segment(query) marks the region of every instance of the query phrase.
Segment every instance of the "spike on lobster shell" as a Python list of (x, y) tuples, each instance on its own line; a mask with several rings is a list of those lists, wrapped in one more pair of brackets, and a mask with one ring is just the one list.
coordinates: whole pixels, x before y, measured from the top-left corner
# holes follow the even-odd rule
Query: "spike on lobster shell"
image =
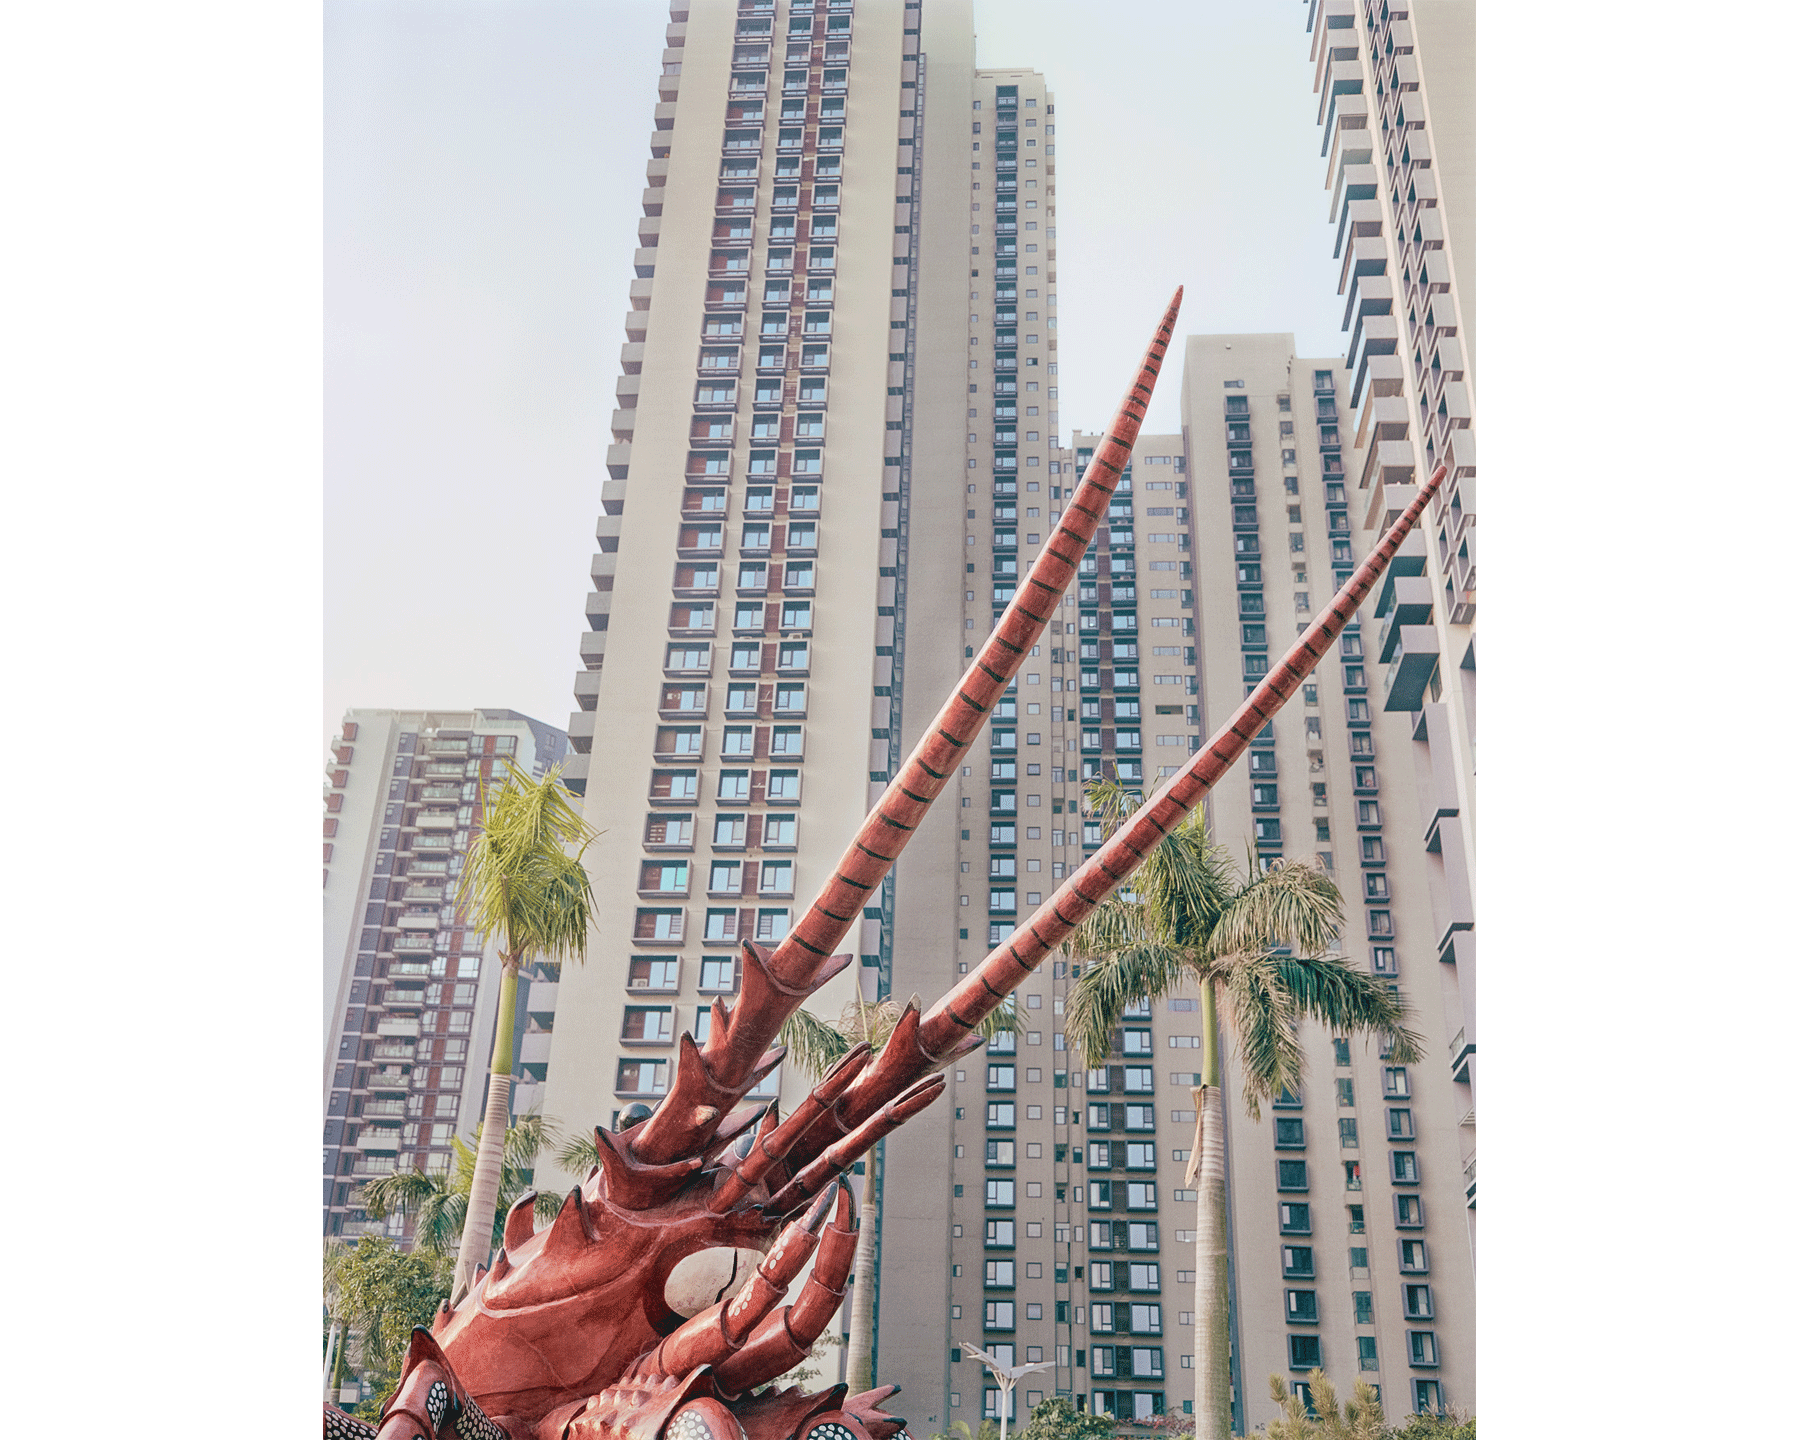
[(535, 1233), (535, 1206), (538, 1198), (537, 1191), (527, 1191), (508, 1209), (503, 1232), (503, 1252), (516, 1250), (523, 1242), (530, 1239)]
[(599, 1169), (603, 1178), (603, 1194), (615, 1204), (628, 1209), (649, 1209), (664, 1200), (705, 1164), (704, 1155), (694, 1155), (660, 1166), (646, 1165), (631, 1155), (628, 1147), (615, 1144), (616, 1137), (601, 1126), (594, 1131)]

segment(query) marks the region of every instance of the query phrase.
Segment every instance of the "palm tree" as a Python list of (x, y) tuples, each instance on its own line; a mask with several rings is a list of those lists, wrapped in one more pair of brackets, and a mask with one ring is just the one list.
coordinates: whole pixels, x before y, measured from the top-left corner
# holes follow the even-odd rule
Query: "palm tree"
[[(875, 1002), (850, 1001), (834, 1026), (803, 1009), (796, 1011), (783, 1026), (779, 1037), (795, 1065), (816, 1079), (836, 1064), (853, 1045), (866, 1041), (877, 1053), (886, 1044), (905, 1009), (892, 997)], [(874, 1388), (873, 1345), (876, 1257), (880, 1219), (881, 1144), (869, 1151), (854, 1264), (845, 1375), (852, 1395)], [(987, 1037), (1013, 1031), (1017, 1020), (1010, 1001), (984, 1020), (980, 1028)]]
[[(426, 1172), (415, 1169), (384, 1176), (366, 1183), (357, 1197), (362, 1208), (375, 1220), (397, 1213), (413, 1221), (413, 1250), (434, 1256), (453, 1256), (464, 1231), (478, 1153), (457, 1137), (451, 1140), (455, 1171)], [(501, 1177), (497, 1195), (490, 1245), (501, 1243), (505, 1212), (531, 1185), (532, 1169), (538, 1152), (557, 1138), (554, 1126), (537, 1115), (525, 1115), (508, 1128), (503, 1139)], [(553, 1219), (564, 1197), (557, 1193), (540, 1191), (534, 1204), (535, 1218), (544, 1221)], [(482, 1129), (478, 1125), (475, 1138), (478, 1148)]]
[[(1113, 1032), (1129, 1002), (1161, 998), (1184, 984), (1199, 987), (1202, 1061), (1196, 1096), (1200, 1131), (1188, 1178), (1198, 1177), (1195, 1428), (1197, 1440), (1226, 1440), (1231, 1430), (1224, 1168), (1224, 1108), (1217, 1034), (1221, 1012), (1236, 1037), (1238, 1076), (1247, 1113), (1259, 1119), (1261, 1102), (1298, 1088), (1305, 1064), (1297, 1033), (1300, 1020), (1314, 1018), (1340, 1032), (1373, 1032), (1385, 1036), (1397, 1063), (1415, 1063), (1422, 1053), (1420, 1037), (1406, 1027), (1410, 1008), (1382, 984), (1329, 951), (1343, 927), (1342, 901), (1334, 884), (1316, 864), (1277, 861), (1245, 882), (1207, 833), (1198, 810), (1157, 844), (1126, 889), (1109, 896), (1070, 937), (1066, 949), (1086, 958), (1069, 998), (1064, 1031), (1091, 1068), (1106, 1064)], [(1141, 796), (1109, 781), (1088, 789), (1089, 810), (1114, 828), (1142, 804)]]
[(457, 894), (471, 925), (499, 938), (502, 976), (484, 1121), (475, 1159), (452, 1292), (453, 1306), (468, 1292), (476, 1267), (487, 1259), (500, 1190), (513, 1065), (512, 1041), (519, 971), (527, 959), (584, 959), (595, 899), (579, 852), (594, 838), (553, 769), (537, 781), (509, 761), (506, 783), (486, 793), (481, 830), (470, 847)]

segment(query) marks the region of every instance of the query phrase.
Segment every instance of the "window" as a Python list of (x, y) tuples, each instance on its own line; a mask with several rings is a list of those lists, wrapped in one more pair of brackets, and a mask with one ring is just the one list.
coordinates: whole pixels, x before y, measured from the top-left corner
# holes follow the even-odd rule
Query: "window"
[(1015, 1203), (1015, 1182), (1010, 1179), (989, 1179), (986, 1183), (986, 1205), (1011, 1208)]
[(987, 1107), (987, 1128), (1011, 1129), (1016, 1127), (1016, 1105), (1012, 1102), (990, 1102)]
[(745, 844), (746, 828), (746, 817), (742, 815), (726, 815), (722, 814), (715, 817), (713, 843), (718, 846), (741, 847)]
[(1410, 1109), (1398, 1108), (1389, 1108), (1387, 1114), (1389, 1139), (1413, 1139), (1412, 1117)]
[(1431, 1288), (1429, 1284), (1417, 1283), (1403, 1285), (1403, 1298), (1405, 1317), (1410, 1320), (1428, 1320), (1433, 1318), (1433, 1310)]
[(672, 1039), (673, 1023), (673, 1011), (671, 1007), (646, 1007), (628, 1006), (625, 1010), (621, 1037), (627, 1041), (645, 1043), (666, 1043)]
[[(1376, 1336), (1357, 1336), (1359, 1371), (1379, 1371), (1379, 1366)], [(1358, 1324), (1373, 1324), (1372, 1315), (1367, 1319), (1363, 1319), (1359, 1310)], [(1358, 1300), (1365, 1300), (1369, 1298), (1366, 1292), (1357, 1292)]]
[(667, 1060), (632, 1060), (619, 1060), (615, 1089), (618, 1094), (662, 1095), (666, 1093), (669, 1067)]
[(1424, 1380), (1416, 1379), (1412, 1381), (1413, 1401), (1414, 1413), (1441, 1413), (1443, 1408), (1440, 1384), (1435, 1380)]
[(1015, 1243), (1015, 1222), (1009, 1219), (1003, 1220), (991, 1220), (985, 1221), (985, 1233), (984, 1242), (988, 1247), (1003, 1248), (1012, 1248)]
[(1311, 1234), (1310, 1204), (1302, 1202), (1284, 1202), (1278, 1205), (1279, 1228), (1283, 1234)]
[(1314, 1274), (1313, 1265), (1313, 1252), (1311, 1246), (1282, 1246), (1282, 1263), (1284, 1276), (1290, 1278), (1310, 1278)]
[(1358, 1148), (1358, 1142), (1357, 1123), (1355, 1119), (1346, 1117), (1338, 1119), (1338, 1129), (1340, 1141), (1340, 1148), (1346, 1149)]
[(1437, 1343), (1435, 1333), (1430, 1331), (1408, 1331), (1409, 1364), (1415, 1367), (1435, 1367), (1439, 1364)]
[(633, 990), (670, 991), (678, 988), (679, 961), (674, 958), (650, 957), (634, 957), (630, 963), (628, 988)]
[(1397, 1150), (1391, 1152), (1392, 1178), (1395, 1184), (1418, 1184), (1419, 1180), (1416, 1152)]
[(1275, 1121), (1275, 1148), (1303, 1148), (1305, 1144), (1304, 1121), (1297, 1117), (1278, 1117)]
[(1287, 1318), (1290, 1323), (1318, 1323), (1317, 1291), (1288, 1289), (1286, 1293), (1287, 1301)]
[(737, 990), (737, 958), (733, 956), (708, 956), (702, 958), (699, 987), (703, 991), (727, 993)]
[(1409, 1194), (1396, 1194), (1394, 1198), (1396, 1228), (1418, 1228), (1424, 1226), (1422, 1197)]
[(984, 1330), (1011, 1330), (1015, 1328), (1015, 1304), (1011, 1301), (987, 1301), (984, 1306)]
[(1410, 1092), (1406, 1067), (1385, 1067), (1383, 1073), (1383, 1094), (1389, 1098), (1407, 1098)]
[(1016, 1066), (1008, 1064), (992, 1064), (987, 1067), (987, 1089), (992, 1090), (1011, 1090), (1016, 1088)]
[(1426, 1273), (1429, 1269), (1427, 1245), (1425, 1241), (1416, 1239), (1400, 1239), (1398, 1243), (1401, 1272), (1410, 1273)]
[(1308, 1334), (1291, 1334), (1287, 1337), (1289, 1356), (1289, 1369), (1307, 1371), (1322, 1367), (1320, 1338), (1316, 1335)]
[(1278, 1162), (1278, 1191), (1304, 1191), (1308, 1189), (1306, 1162), (1302, 1160), (1284, 1160)]
[(1012, 1288), (1015, 1284), (1015, 1262), (1011, 1260), (992, 1260), (985, 1262), (985, 1286), (991, 1288)]
[(1374, 1324), (1372, 1293), (1367, 1291), (1356, 1291), (1352, 1294), (1355, 1323), (1359, 1325), (1370, 1325)]

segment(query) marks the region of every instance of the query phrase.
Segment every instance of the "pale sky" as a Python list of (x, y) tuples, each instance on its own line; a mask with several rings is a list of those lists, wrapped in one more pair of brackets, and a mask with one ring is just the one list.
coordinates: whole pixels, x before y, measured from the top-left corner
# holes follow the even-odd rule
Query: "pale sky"
[[(559, 726), (566, 723), (588, 576), (667, 7), (663, 0), (524, 0), (359, 0), (326, 6), (326, 566), (324, 726), (331, 731), (347, 707), (508, 706)], [(1148, 3), (1134, 6), (1132, 32), (1154, 44), (1096, 43), (1092, 0), (976, 0), (979, 64), (1038, 68), (1057, 94), (1062, 435), (1107, 421), (1175, 284), (1186, 284), (1183, 331), (1294, 331), (1302, 355), (1343, 353), (1302, 3)], [(1151, 408), (1148, 431), (1178, 429), (1176, 371)]]

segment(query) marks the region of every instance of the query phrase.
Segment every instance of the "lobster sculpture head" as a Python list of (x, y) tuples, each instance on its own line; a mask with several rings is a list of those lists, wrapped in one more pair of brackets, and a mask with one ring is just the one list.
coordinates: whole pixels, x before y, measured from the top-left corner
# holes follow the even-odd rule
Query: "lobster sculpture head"
[[(978, 1026), (1201, 800), (1329, 648), (1443, 482), (1442, 466), (1327, 608), (1217, 734), (1017, 931), (927, 1012), (910, 1003), (879, 1056), (858, 1045), (788, 1115), (739, 1105), (783, 1057), (774, 1037), (800, 1005), (853, 960), (834, 952), (959, 764), (1063, 597), (1128, 462), (1181, 306), (1178, 290), (1095, 457), (1002, 618), (793, 931), (774, 949), (746, 944), (739, 1003), (715, 1002), (705, 1045), (683, 1034), (670, 1093), (648, 1117), (596, 1136), (598, 1162), (545, 1230), (536, 1229), (529, 1194), (508, 1213), (500, 1255), (456, 1307), (444, 1306), (431, 1333), (419, 1332), (378, 1431), (328, 1409), (326, 1434), (412, 1440), (458, 1435), (468, 1440), (894, 1440), (906, 1422), (881, 1410), (893, 1386), (847, 1398), (842, 1384), (818, 1394), (763, 1389), (807, 1356), (841, 1304), (857, 1244), (853, 1199), (838, 1177), (878, 1141), (943, 1091), (942, 1067), (983, 1044)], [(794, 1302), (781, 1303), (810, 1258), (815, 1264)]]

